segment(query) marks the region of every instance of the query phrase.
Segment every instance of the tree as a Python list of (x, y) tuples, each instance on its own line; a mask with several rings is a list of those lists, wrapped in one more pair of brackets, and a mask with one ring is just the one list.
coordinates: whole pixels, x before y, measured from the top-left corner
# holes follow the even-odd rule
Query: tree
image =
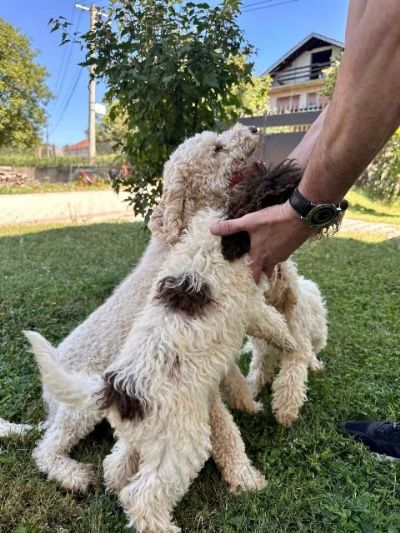
[[(385, 201), (390, 202), (396, 200), (400, 195), (400, 128), (391, 138), (367, 168), (360, 178), (358, 183), (364, 189), (373, 195), (379, 197)], [(323, 71), (325, 79), (325, 84), (321, 91), (321, 95), (331, 98), (333, 94), (340, 65), (340, 58), (335, 58), (333, 64)]]
[[(244, 80), (233, 87), (233, 92), (240, 102), (239, 106), (235, 105), (232, 110), (228, 107), (226, 111), (228, 115), (231, 111), (233, 120), (236, 116), (251, 116), (264, 115), (268, 108), (268, 97), (272, 81), (270, 76), (267, 74), (260, 76), (256, 76), (254, 75), (249, 79)], [(235, 61), (241, 68), (246, 62), (246, 58), (242, 57), (238, 57)]]
[(126, 113), (119, 114), (118, 110), (115, 114), (113, 108), (119, 104), (116, 100), (110, 107), (96, 128), (96, 142), (107, 142), (114, 149), (119, 149), (123, 140), (127, 136), (128, 130), (126, 123), (127, 121)]
[(39, 143), (41, 130), (46, 122), (46, 115), (44, 107), (50, 98), (51, 94), (45, 84), (47, 73), (45, 69), (34, 62), (37, 53), (30, 48), (30, 40), (18, 30), (0, 17), (0, 147), (32, 147)]
[(335, 88), (338, 70), (340, 65), (340, 58), (335, 56), (330, 66), (323, 70), (324, 80), (324, 85), (320, 92), (321, 96), (327, 97), (331, 99)]
[[(95, 64), (95, 76), (105, 79), (107, 86), (106, 99), (114, 104), (110, 112), (110, 121), (119, 115), (126, 117), (127, 132), (121, 141), (125, 154), (134, 163), (135, 173), (121, 183), (116, 183), (116, 188), (122, 186), (131, 193), (130, 200), (135, 212), (149, 217), (151, 208), (161, 191), (162, 165), (176, 146), (199, 130), (213, 129), (239, 115), (242, 103), (234, 88), (251, 80), (252, 63), (245, 61), (238, 65), (237, 57), (248, 57), (254, 50), (245, 40), (237, 23), (238, 5), (230, 1), (212, 8), (207, 3), (174, 3), (167, 0), (119, 0), (111, 3), (108, 20), (98, 19), (94, 30), (80, 37), (87, 50), (86, 65)], [(52, 27), (63, 29), (63, 41), (67, 41), (66, 23), (55, 20)]]
[(268, 109), (268, 97), (271, 84), (271, 79), (269, 75), (264, 75), (262, 76), (253, 76), (249, 82), (241, 84), (237, 89), (236, 95), (237, 95), (241, 103), (240, 108), (234, 112), (240, 116), (255, 116), (264, 115)]

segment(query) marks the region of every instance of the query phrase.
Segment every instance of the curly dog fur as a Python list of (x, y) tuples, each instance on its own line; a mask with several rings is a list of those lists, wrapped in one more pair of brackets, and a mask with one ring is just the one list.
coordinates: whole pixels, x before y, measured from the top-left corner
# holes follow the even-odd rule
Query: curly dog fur
[[(139, 457), (138, 470), (125, 472), (126, 486), (121, 489), (121, 468), (117, 477), (106, 468), (106, 485), (112, 489), (117, 484), (120, 490), (119, 498), (133, 527), (139, 532), (179, 531), (171, 519), (173, 508), (185, 493), (211, 453), (211, 431), (209, 421), (209, 401), (215, 393), (218, 397), (219, 382), (227, 373), (241, 347), (246, 331), (289, 353), (295, 348), (282, 313), (265, 303), (264, 292), (269, 288), (266, 276), (258, 286), (254, 283), (247, 254), (231, 263), (223, 259), (220, 238), (213, 236), (208, 229), (222, 216), (220, 212), (206, 208), (195, 215), (180, 240), (166, 259), (151, 289), (149, 299), (133, 325), (120, 354), (106, 370), (106, 379), (96, 391), (101, 395), (99, 409), (106, 409), (108, 418), (129, 455), (135, 450)], [(50, 351), (35, 349), (45, 385), (61, 400), (71, 399), (86, 377), (72, 376), (68, 379), (64, 370), (58, 371), (59, 364)], [(75, 400), (79, 406), (88, 400), (88, 390), (92, 396), (98, 378), (89, 377), (81, 389), (81, 397)], [(121, 463), (130, 464), (128, 457)], [(33, 334), (33, 346), (38, 336)], [(171, 306), (173, 292), (175, 297)]]
[[(323, 364), (317, 359), (316, 354), (326, 345), (327, 333), (327, 315), (324, 302), (317, 286), (312, 282), (298, 276), (295, 263), (290, 260), (278, 265), (275, 269), (269, 290), (265, 294), (267, 302), (284, 314), (292, 334), (296, 340), (297, 348), (294, 352), (287, 354), (271, 347), (263, 340), (254, 338), (252, 343), (253, 353), (248, 380), (255, 396), (261, 391), (264, 385), (272, 381), (276, 364), (282, 365), (280, 371), (272, 386), (272, 409), (278, 421), (285, 426), (290, 426), (298, 417), (300, 409), (306, 400), (306, 392), (309, 367), (315, 371), (323, 368)], [(293, 161), (287, 160), (272, 168), (261, 162), (254, 163), (241, 170), (241, 180), (229, 196), (226, 212), (227, 218), (238, 218), (254, 211), (285, 202), (301, 180), (301, 171)], [(232, 368), (232, 373), (225, 378), (222, 384), (222, 389), (230, 406), (244, 410), (250, 401), (248, 391), (237, 377), (236, 369)], [(224, 257), (228, 260), (234, 260), (237, 255), (250, 250), (250, 239), (247, 232), (240, 232), (222, 238), (222, 248)]]
[[(157, 275), (171, 246), (178, 240), (181, 232), (196, 212), (204, 206), (219, 207), (223, 205), (233, 172), (244, 163), (256, 148), (259, 138), (255, 132), (242, 125), (237, 125), (221, 134), (204, 132), (189, 139), (177, 148), (165, 165), (163, 174), (164, 184), (163, 192), (159, 205), (155, 208), (150, 224), (152, 238), (138, 266), (115, 290), (105, 303), (96, 310), (56, 348), (56, 356), (67, 370), (100, 374), (116, 358), (136, 318), (145, 304), (153, 281)], [(34, 459), (40, 471), (67, 489), (84, 493), (94, 478), (92, 466), (78, 462), (68, 456), (71, 449), (92, 430), (102, 417), (100, 411), (88, 409), (85, 405), (72, 408), (60, 402), (44, 387), (43, 396), (48, 409), (44, 435), (33, 452)], [(227, 433), (236, 435), (236, 442), (239, 451), (237, 455), (239, 467), (247, 459), (241, 456), (242, 445), (240, 435), (236, 427), (232, 427), (233, 422), (226, 413), (220, 418), (230, 424)], [(3, 435), (25, 431), (28, 427), (20, 425), (11, 425), (4, 420), (0, 426)], [(245, 488), (254, 487), (253, 476), (243, 475), (241, 486)], [(221, 446), (213, 456), (216, 462), (225, 465), (225, 460), (219, 454)], [(238, 486), (239, 473), (232, 482), (228, 477), (227, 482), (233, 486)], [(221, 408), (226, 409), (222, 403)]]

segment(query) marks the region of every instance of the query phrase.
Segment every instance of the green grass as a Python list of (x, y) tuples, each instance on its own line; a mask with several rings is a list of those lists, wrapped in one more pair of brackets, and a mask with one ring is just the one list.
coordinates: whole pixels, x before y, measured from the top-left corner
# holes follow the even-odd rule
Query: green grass
[(83, 186), (73, 182), (67, 183), (42, 183), (35, 185), (27, 183), (26, 185), (18, 186), (14, 186), (0, 185), (0, 194), (18, 194), (39, 193), (58, 192), (81, 191), (104, 190), (111, 189), (111, 184), (107, 182), (88, 186)]
[(346, 196), (350, 204), (350, 206), (346, 217), (358, 219), (373, 222), (384, 223), (394, 225), (400, 225), (400, 199), (390, 204), (384, 203), (367, 195), (361, 188), (354, 188)]
[[(378, 461), (362, 446), (342, 437), (337, 430), (338, 423), (349, 418), (371, 418), (393, 420), (400, 418), (400, 333), (399, 322), (400, 294), (398, 276), (400, 240), (382, 241), (376, 236), (343, 234), (339, 237), (306, 246), (297, 256), (300, 271), (318, 282), (328, 302), (330, 321), (330, 340), (321, 357), (327, 362), (326, 372), (310, 377), (309, 398), (296, 425), (288, 430), (278, 426), (271, 415), (269, 391), (264, 393), (265, 412), (253, 417), (235, 413), (251, 459), (268, 477), (268, 487), (259, 494), (230, 495), (211, 459), (176, 510), (176, 519), (186, 532), (312, 533), (341, 532), (400, 532), (399, 464)], [(2, 228), (0, 242), (0, 346), (0, 415), (18, 421), (41, 421), (43, 414), (38, 374), (21, 333), (22, 328), (38, 329), (52, 342), (58, 342), (107, 297), (118, 282), (126, 275), (142, 253), (147, 237), (138, 224), (112, 223), (82, 226)], [(99, 468), (98, 482), (87, 497), (78, 497), (64, 492), (37, 472), (30, 457), (37, 435), (30, 435), (23, 440), (11, 439), (0, 444), (0, 531), (26, 533), (42, 532), (111, 533), (123, 531), (126, 521), (115, 497), (104, 492)], [(112, 438), (108, 425), (102, 425), (73, 452), (75, 457), (98, 465), (111, 446)]]
[[(0, 151), (0, 166), (25, 167), (35, 167), (39, 168), (44, 167), (52, 167), (87, 166), (88, 164), (88, 158), (80, 156), (65, 156), (43, 157), (40, 158), (31, 153), (9, 154)], [(100, 154), (95, 157), (93, 163), (95, 165), (104, 165), (115, 164), (116, 161), (120, 161), (121, 156), (117, 154)]]

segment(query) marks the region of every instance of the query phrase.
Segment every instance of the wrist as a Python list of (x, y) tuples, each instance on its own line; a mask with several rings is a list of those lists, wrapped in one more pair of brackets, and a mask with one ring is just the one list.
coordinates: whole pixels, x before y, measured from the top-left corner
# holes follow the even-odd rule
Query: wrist
[(306, 235), (307, 234), (311, 235), (315, 233), (315, 230), (309, 226), (293, 208), (288, 200), (280, 206), (283, 220), (287, 222), (291, 222), (293, 228), (297, 227), (299, 231), (303, 231)]

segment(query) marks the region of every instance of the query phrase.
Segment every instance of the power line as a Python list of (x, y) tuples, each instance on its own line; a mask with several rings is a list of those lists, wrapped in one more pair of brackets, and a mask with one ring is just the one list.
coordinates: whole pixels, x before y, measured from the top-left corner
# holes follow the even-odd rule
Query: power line
[(248, 9), (244, 9), (240, 12), (243, 14), (248, 13), (254, 11), (271, 8), (277, 6), (297, 2), (300, 0), (286, 0), (286, 1), (275, 3), (274, 4), (262, 5), (258, 7), (251, 7)]
[[(82, 68), (77, 65), (75, 69), (74, 74), (76, 71), (76, 77), (70, 84), (68, 88), (65, 92), (64, 103), (61, 113), (56, 121), (56, 125), (52, 128), (49, 134), (50, 135), (57, 129), (68, 107), (82, 73)], [(64, 82), (68, 74), (67, 69), (68, 69), (72, 53), (73, 46), (72, 42), (63, 46), (69, 46), (67, 61), (63, 72), (63, 76), (62, 81), (60, 87), (60, 91), (56, 97), (57, 101), (62, 94), (62, 90), (64, 86)], [(76, 31), (79, 31), (82, 14), (82, 12), (79, 12), (75, 27)], [(57, 106), (53, 108), (52, 114), (54, 114)], [(73, 6), (74, 12), (75, 14), (75, 9)]]
[(52, 129), (49, 134), (51, 136), (58, 127), (65, 113), (68, 108), (73, 95), (75, 91), (79, 81), (82, 74), (83, 68), (79, 68), (79, 70), (71, 91), (66, 101), (65, 100), (65, 104), (58, 121), (54, 127)]
[(246, 9), (257, 5), (271, 3), (271, 2), (275, 2), (278, 0), (259, 0), (259, 1), (248, 3), (250, 4), (243, 4), (243, 9)]
[[(53, 104), (52, 109), (50, 114), (54, 114), (56, 110), (64, 85), (65, 78), (68, 71), (70, 61), (72, 53), (72, 46), (70, 43), (69, 46), (64, 45), (62, 58), (61, 61), (54, 90), (56, 95), (55, 99), (53, 100)], [(73, 5), (71, 16), (71, 30), (73, 27), (75, 15), (75, 10)], [(76, 25), (77, 29), (79, 28), (80, 18), (78, 15), (78, 19)], [(78, 14), (81, 15), (81, 13)]]

